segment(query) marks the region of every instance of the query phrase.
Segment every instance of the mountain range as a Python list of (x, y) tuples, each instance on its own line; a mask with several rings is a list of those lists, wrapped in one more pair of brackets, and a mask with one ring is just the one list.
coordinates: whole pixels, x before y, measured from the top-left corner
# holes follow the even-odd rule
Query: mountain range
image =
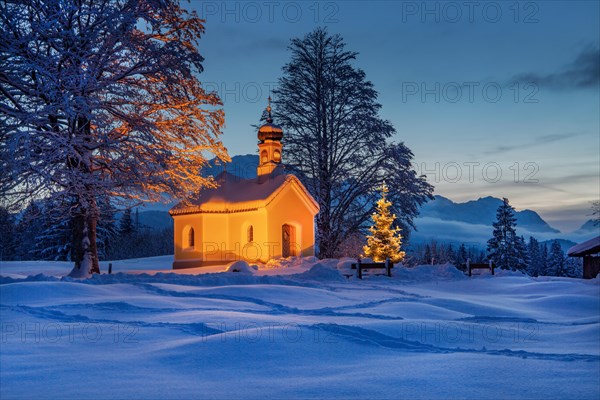
[[(427, 217), (438, 218), (442, 220), (457, 221), (473, 224), (491, 225), (496, 219), (496, 212), (498, 208), (502, 203), (501, 199), (495, 198), (490, 196), (481, 198), (463, 203), (456, 203), (451, 200), (440, 195), (436, 195), (433, 201), (426, 203), (421, 209), (420, 217)], [(560, 233), (560, 231), (552, 227), (547, 223), (534, 211), (526, 209), (514, 212), (517, 221), (517, 225), (532, 232), (549, 233)]]
[[(462, 203), (458, 203), (437, 194), (433, 200), (422, 206), (419, 217), (415, 219), (416, 231), (411, 232), (411, 239), (412, 243), (427, 242), (432, 240), (456, 244), (463, 243), (478, 247), (484, 246), (492, 234), (492, 224), (496, 219), (496, 211), (502, 203), (501, 199), (489, 196)], [(572, 232), (564, 233), (551, 226), (536, 212), (532, 210), (515, 210), (517, 226), (517, 234), (522, 235), (527, 239), (532, 236), (541, 241), (546, 241), (558, 239), (565, 250), (578, 242), (588, 239), (600, 233), (600, 227), (594, 225), (594, 221), (589, 220), (578, 229)]]

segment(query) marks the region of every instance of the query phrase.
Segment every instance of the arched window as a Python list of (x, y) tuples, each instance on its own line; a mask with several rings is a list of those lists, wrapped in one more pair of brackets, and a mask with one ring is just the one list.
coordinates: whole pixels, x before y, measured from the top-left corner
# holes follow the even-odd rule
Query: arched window
[(280, 161), (281, 163), (281, 152), (279, 150), (275, 150), (274, 153), (274, 161), (279, 163)]
[(261, 153), (261, 164), (267, 163), (268, 161), (268, 152), (265, 150), (264, 149)]
[(195, 233), (193, 228), (190, 228), (188, 235), (188, 248), (193, 248), (195, 245)]
[(248, 243), (252, 243), (254, 240), (253, 231), (253, 227), (254, 226), (250, 225), (247, 230), (247, 241)]
[(189, 225), (184, 227), (182, 234), (182, 239), (181, 243), (184, 250), (193, 250), (195, 246), (195, 232), (193, 227)]

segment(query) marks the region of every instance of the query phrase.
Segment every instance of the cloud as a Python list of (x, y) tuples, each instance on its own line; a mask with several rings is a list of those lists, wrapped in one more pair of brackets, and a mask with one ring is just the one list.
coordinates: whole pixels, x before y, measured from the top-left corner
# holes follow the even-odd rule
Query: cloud
[(560, 176), (549, 176), (544, 178), (544, 183), (551, 185), (559, 185), (583, 183), (591, 183), (595, 182), (598, 186), (598, 173), (594, 171), (595, 172), (583, 172), (575, 174), (566, 175)]
[(500, 145), (491, 150), (485, 152), (484, 155), (496, 155), (501, 153), (505, 153), (514, 150), (519, 150), (528, 148), (539, 147), (540, 145), (547, 144), (559, 141), (568, 139), (585, 134), (587, 132), (568, 132), (566, 133), (550, 134), (539, 136), (535, 138), (528, 142), (519, 144), (509, 145)]
[(539, 86), (554, 90), (571, 90), (597, 88), (600, 81), (600, 48), (596, 45), (589, 45), (579, 54), (574, 61), (568, 64), (559, 71), (555, 73), (547, 74), (540, 74), (535, 72), (523, 73), (512, 78), (511, 83), (518, 82), (533, 82)]
[[(485, 248), (487, 240), (491, 238), (493, 229), (491, 225), (472, 224), (459, 221), (449, 221), (431, 217), (420, 217), (415, 219), (415, 223), (417, 227), (417, 231), (411, 231), (410, 240), (413, 244), (429, 242), (433, 240), (444, 243), (451, 243), (456, 244), (463, 243), (468, 246)], [(517, 226), (517, 234), (523, 236), (527, 239), (531, 236), (543, 241), (548, 240), (561, 239), (565, 239), (577, 242), (589, 239), (589, 233), (573, 232), (568, 233), (536, 232)], [(569, 218), (569, 217), (563, 214), (564, 218)]]

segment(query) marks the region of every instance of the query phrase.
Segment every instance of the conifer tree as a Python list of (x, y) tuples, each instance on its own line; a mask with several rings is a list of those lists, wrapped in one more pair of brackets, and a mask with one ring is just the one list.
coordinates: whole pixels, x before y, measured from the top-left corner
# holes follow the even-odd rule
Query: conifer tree
[(565, 262), (564, 276), (575, 278), (582, 278), (583, 274), (583, 270), (582, 259), (580, 258), (566, 257)]
[(456, 262), (457, 257), (453, 247), (452, 244), (448, 244), (446, 251), (445, 258), (445, 262), (453, 264)]
[(127, 208), (124, 212), (122, 217), (121, 218), (119, 226), (119, 234), (124, 237), (131, 235), (134, 231), (134, 226), (132, 216), (131, 209)]
[(15, 229), (16, 227), (14, 218), (6, 208), (0, 206), (0, 261), (10, 260), (14, 260), (15, 256)]
[(543, 264), (541, 250), (539, 243), (534, 237), (530, 237), (528, 247), (528, 251), (529, 263), (527, 271), (529, 275), (534, 276), (538, 276), (543, 274)]
[(558, 241), (554, 240), (551, 245), (550, 250), (548, 264), (548, 271), (549, 275), (558, 276), (567, 276), (565, 266), (565, 255)]
[(16, 245), (16, 258), (19, 260), (29, 260), (35, 252), (36, 244), (36, 238), (43, 230), (43, 225), (42, 210), (37, 201), (31, 201), (23, 212), (19, 221), (16, 227), (17, 244)]
[(540, 248), (540, 261), (541, 265), (540, 272), (541, 270), (540, 275), (550, 275), (549, 268), (549, 254), (548, 247), (546, 243), (544, 243)]
[(423, 264), (430, 264), (432, 261), (432, 255), (431, 248), (428, 243), (425, 248), (423, 259)]
[(109, 259), (110, 254), (118, 236), (118, 227), (115, 221), (115, 209), (111, 203), (109, 198), (105, 197), (100, 199), (98, 203), (98, 207), (100, 212), (100, 216), (97, 227), (97, 237), (98, 253), (100, 261)]
[(516, 236), (515, 241), (516, 265), (515, 266), (518, 271), (526, 272), (527, 268), (529, 264), (529, 255), (527, 251), (527, 245), (523, 236)]
[(41, 208), (41, 214), (37, 222), (41, 224), (41, 230), (37, 232), (34, 245), (29, 254), (31, 259), (38, 260), (65, 261), (69, 261), (72, 249), (70, 238), (72, 234), (72, 229), (71, 220), (63, 217), (60, 211), (66, 201), (58, 198), (49, 198), (38, 201)]
[(498, 208), (496, 216), (497, 220), (493, 224), (493, 237), (488, 242), (487, 250), (489, 259), (502, 269), (509, 269), (514, 270), (518, 269), (521, 264), (519, 260), (519, 246), (516, 234), (516, 219), (514, 215), (514, 209), (509, 203), (507, 198), (503, 198), (503, 204)]
[(459, 269), (463, 270), (464, 268), (464, 264), (466, 263), (468, 256), (467, 250), (464, 244), (465, 243), (461, 243), (457, 253), (457, 257), (455, 266)]
[(406, 253), (400, 250), (402, 242), (401, 229), (392, 227), (397, 215), (392, 214), (390, 208), (393, 204), (387, 199), (388, 187), (384, 184), (381, 188), (381, 198), (377, 201), (376, 212), (372, 214), (373, 224), (368, 230), (372, 233), (367, 238), (367, 244), (363, 249), (366, 257), (370, 257), (375, 261), (380, 262), (384, 261), (388, 258), (395, 263), (402, 261)]

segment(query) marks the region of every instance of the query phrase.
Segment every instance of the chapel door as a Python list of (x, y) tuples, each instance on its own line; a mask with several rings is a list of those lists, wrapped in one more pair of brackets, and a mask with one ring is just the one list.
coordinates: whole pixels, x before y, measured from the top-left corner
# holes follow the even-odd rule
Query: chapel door
[(282, 257), (287, 257), (296, 255), (295, 252), (295, 227), (287, 224), (282, 225)]

